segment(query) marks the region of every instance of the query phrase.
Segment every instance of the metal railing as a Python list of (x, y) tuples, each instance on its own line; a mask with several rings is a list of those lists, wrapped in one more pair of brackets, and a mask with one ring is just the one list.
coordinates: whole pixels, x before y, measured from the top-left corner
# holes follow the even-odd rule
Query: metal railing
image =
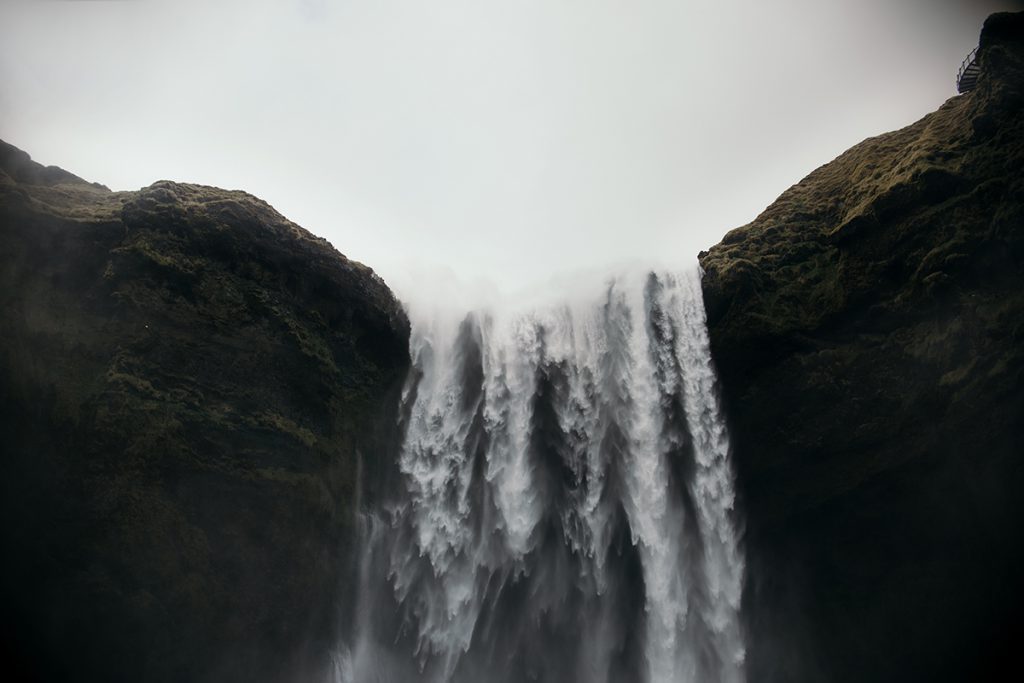
[(964, 93), (973, 89), (976, 83), (980, 68), (977, 63), (977, 55), (978, 49), (976, 46), (967, 56), (963, 61), (959, 69), (956, 82), (958, 93)]

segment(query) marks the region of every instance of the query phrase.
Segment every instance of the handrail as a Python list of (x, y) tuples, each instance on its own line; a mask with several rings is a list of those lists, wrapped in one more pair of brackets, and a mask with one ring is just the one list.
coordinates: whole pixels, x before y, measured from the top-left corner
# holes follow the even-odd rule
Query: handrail
[(976, 47), (971, 51), (963, 61), (958, 71), (956, 82), (957, 86), (958, 92), (962, 93), (973, 89), (974, 83), (965, 84), (970, 87), (965, 87), (964, 77), (967, 72), (972, 66), (976, 66), (978, 48)]

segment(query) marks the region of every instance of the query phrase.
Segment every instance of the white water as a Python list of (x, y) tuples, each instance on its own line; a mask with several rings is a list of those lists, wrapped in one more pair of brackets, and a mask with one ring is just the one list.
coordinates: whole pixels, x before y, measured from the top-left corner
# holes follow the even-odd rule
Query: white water
[(413, 315), (411, 351), (416, 371), (405, 389), (406, 435), (400, 461), (401, 483), (391, 508), (381, 512), (391, 530), (377, 534), (363, 573), (385, 576), (392, 594), (361, 610), (361, 620), (390, 609), (397, 617), (357, 626), (359, 641), (345, 661), (348, 681), (619, 681), (737, 683), (743, 681), (744, 648), (738, 621), (743, 565), (734, 528), (733, 486), (727, 434), (717, 403), (698, 270), (614, 278), (587, 297), (525, 311), (477, 311), (462, 319)]

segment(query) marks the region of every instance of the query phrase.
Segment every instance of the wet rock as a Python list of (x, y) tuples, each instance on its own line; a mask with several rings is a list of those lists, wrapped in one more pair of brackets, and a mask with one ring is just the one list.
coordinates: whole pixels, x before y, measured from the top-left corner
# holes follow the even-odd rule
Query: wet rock
[(750, 633), (750, 681), (882, 681), (979, 679), (1011, 660), (1024, 589), (1018, 574), (1024, 555), (1024, 467), (1024, 348), (1020, 337), (1024, 310), (1024, 14), (992, 16), (985, 24), (978, 59), (982, 69), (977, 88), (906, 128), (862, 142), (786, 191), (752, 223), (736, 230), (701, 258), (711, 339), (730, 419), (747, 529), (749, 573), (744, 606)]
[(388, 289), (370, 269), (347, 258), (249, 194), (163, 181), (136, 192), (112, 192), (55, 167), (43, 168), (18, 149), (0, 142), (0, 440), (3, 444), (3, 612), (5, 661), (25, 678), (47, 680), (303, 680), (322, 667), (343, 623), (345, 600), (352, 595), (353, 527), (360, 467), (393, 458), (395, 391), (407, 368), (408, 322)]

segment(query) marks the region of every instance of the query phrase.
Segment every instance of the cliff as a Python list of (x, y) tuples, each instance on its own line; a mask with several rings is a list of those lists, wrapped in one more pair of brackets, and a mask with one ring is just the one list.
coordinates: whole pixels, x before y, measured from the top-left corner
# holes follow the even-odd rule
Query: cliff
[(44, 168), (10, 145), (0, 143), (0, 441), (3, 445), (2, 610), (5, 669), (28, 679), (137, 681), (230, 680), (302, 680), (322, 666), (336, 638), (352, 587), (354, 514), (360, 465), (393, 457), (396, 391), (408, 364), (408, 322), (386, 286), (370, 269), (346, 258), (251, 195), (163, 181), (136, 192), (113, 192), (54, 167)]
[(711, 339), (730, 423), (747, 530), (748, 578), (744, 602), (750, 644), (749, 675), (755, 681), (835, 681), (978, 680), (1014, 657), (1024, 592), (1019, 570), (1024, 559), (1024, 298), (1024, 13), (991, 16), (981, 33), (978, 87), (904, 129), (864, 141), (786, 191), (753, 222), (733, 231), (701, 258)]

